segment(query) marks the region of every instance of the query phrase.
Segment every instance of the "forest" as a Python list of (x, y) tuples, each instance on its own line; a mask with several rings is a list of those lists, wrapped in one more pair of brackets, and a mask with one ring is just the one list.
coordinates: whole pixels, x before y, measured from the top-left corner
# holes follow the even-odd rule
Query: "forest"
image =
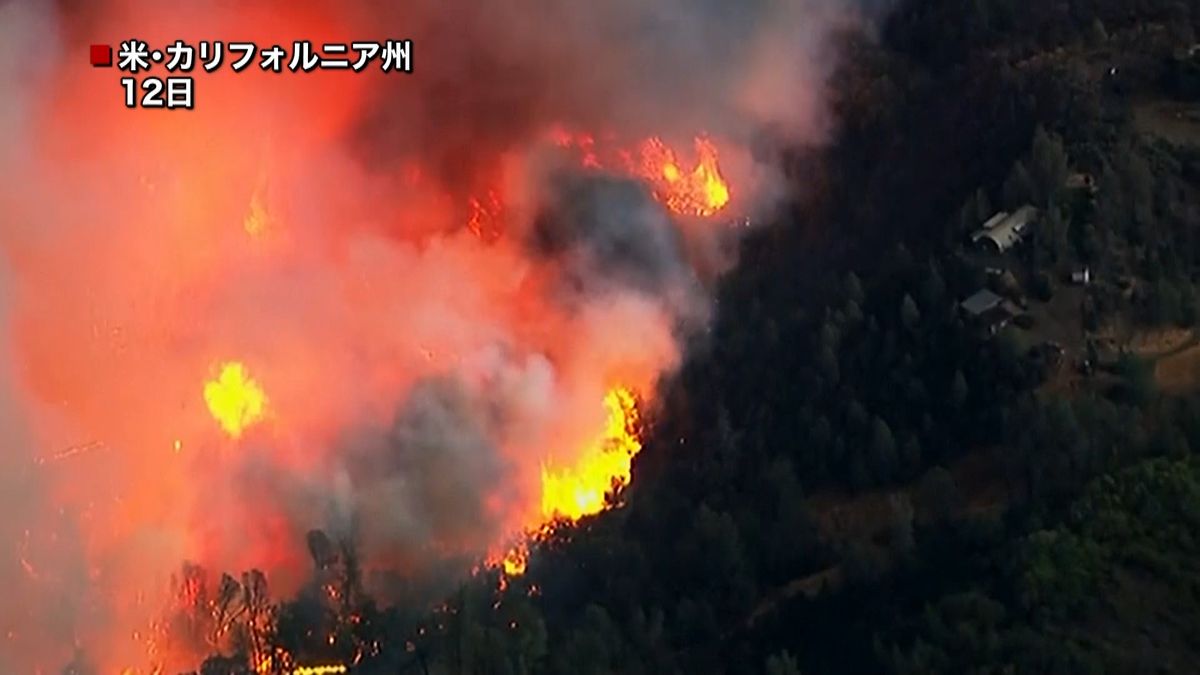
[[(1183, 672), (1200, 659), (1200, 457), (1200, 398), (1187, 381), (1163, 387), (1159, 355), (1137, 350), (1125, 336), (1173, 330), (1189, 336), (1200, 315), (1195, 283), (1200, 269), (1200, 141), (1155, 131), (1154, 109), (1194, 105), (1200, 61), (1191, 56), (1200, 3), (1159, 0), (905, 0), (874, 35), (844, 34), (836, 83), (837, 132), (831, 144), (781, 153), (798, 194), (788, 210), (745, 240), (738, 268), (721, 280), (714, 330), (696, 338), (681, 372), (663, 385), (630, 486), (613, 496), (616, 507), (536, 543), (526, 572), (498, 590), (495, 572), (473, 577), (439, 607), (379, 607), (362, 593), (353, 553), (313, 533), (314, 570), (338, 585), (340, 604), (311, 592), (278, 607), (277, 643), (292, 654), (346, 662), (354, 645), (373, 647), (354, 673), (688, 673)], [(1032, 235), (998, 261), (972, 251), (968, 238), (992, 213), (1033, 204), (1041, 215)], [(1033, 328), (1010, 325), (989, 336), (963, 316), (958, 303), (983, 287), (1028, 306)], [(213, 657), (199, 671), (205, 675), (247, 672), (242, 661)], [(1096, 278), (1082, 287), (1069, 283), (1070, 272), (1086, 267)], [(1063, 342), (1064, 360), (1047, 359), (1039, 344)], [(331, 629), (348, 637), (325, 644)]]

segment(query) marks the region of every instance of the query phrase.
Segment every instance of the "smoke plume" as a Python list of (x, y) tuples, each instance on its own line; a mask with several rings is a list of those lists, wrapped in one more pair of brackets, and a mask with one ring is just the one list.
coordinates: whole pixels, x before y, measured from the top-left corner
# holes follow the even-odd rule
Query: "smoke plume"
[[(0, 336), (0, 422), (6, 444), (0, 459), (4, 552), (0, 553), (0, 672), (53, 672), (82, 650), (108, 673), (158, 660), (184, 668), (196, 654), (165, 654), (154, 632), (175, 572), (188, 560), (215, 572), (262, 569), (275, 593), (294, 593), (310, 573), (305, 535), (314, 528), (355, 540), (367, 571), (415, 576), (442, 571), (443, 560), (475, 561), (541, 518), (541, 468), (569, 468), (605, 425), (604, 393), (619, 385), (647, 397), (679, 361), (679, 336), (705, 321), (713, 278), (731, 264), (734, 217), (767, 215), (783, 184), (774, 167), (756, 163), (748, 150), (768, 128), (791, 143), (818, 143), (832, 127), (824, 101), (834, 32), (862, 21), (865, 5), (856, 0), (448, 2), (152, 2), (141, 0), (47, 3), (0, 3)], [(87, 65), (87, 46), (135, 38), (159, 49), (176, 40), (252, 40), (260, 45), (412, 39), (413, 74), (334, 71), (305, 73), (229, 72), (230, 53), (215, 73), (195, 72), (195, 110), (126, 110), (119, 72)], [(690, 167), (693, 139), (702, 134), (718, 148), (729, 204), (715, 216), (682, 215), (666, 210), (648, 176), (622, 164), (645, 138), (658, 137)], [(231, 436), (207, 408), (204, 387), (235, 361), (265, 394), (265, 414)], [(593, 138), (601, 161), (580, 161), (592, 146), (561, 147), (551, 139), (564, 129)]]

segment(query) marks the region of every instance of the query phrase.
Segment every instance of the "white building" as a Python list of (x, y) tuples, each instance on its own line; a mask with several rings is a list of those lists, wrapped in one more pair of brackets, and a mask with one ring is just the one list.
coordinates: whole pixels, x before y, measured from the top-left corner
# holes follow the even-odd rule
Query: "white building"
[(1013, 247), (1024, 238), (1037, 216), (1037, 209), (1030, 205), (1026, 205), (1011, 213), (1001, 211), (994, 215), (986, 221), (981, 229), (972, 234), (971, 238), (972, 242), (998, 253), (1003, 252)]

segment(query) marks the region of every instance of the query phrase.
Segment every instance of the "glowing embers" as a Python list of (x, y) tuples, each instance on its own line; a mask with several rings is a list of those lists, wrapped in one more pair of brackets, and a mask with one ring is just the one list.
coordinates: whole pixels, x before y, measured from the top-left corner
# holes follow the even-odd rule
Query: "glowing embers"
[(205, 383), (203, 394), (209, 411), (228, 435), (233, 438), (239, 438), (246, 429), (261, 420), (265, 413), (268, 400), (264, 391), (258, 383), (250, 377), (242, 363), (234, 361), (223, 364), (217, 377)]
[(469, 212), (467, 226), (474, 235), (484, 241), (493, 241), (501, 236), (503, 232), (504, 206), (499, 196), (495, 190), (488, 190), (483, 198), (471, 197), (468, 201)]
[(326, 665), (324, 666), (300, 667), (292, 671), (292, 675), (329, 675), (342, 674), (347, 672), (347, 667), (343, 665)]

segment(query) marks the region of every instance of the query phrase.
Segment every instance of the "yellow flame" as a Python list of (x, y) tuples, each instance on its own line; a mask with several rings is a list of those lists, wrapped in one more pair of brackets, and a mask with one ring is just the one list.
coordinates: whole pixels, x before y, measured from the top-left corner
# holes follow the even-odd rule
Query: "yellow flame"
[(526, 545), (522, 543), (511, 550), (505, 555), (501, 562), (501, 566), (505, 575), (512, 576), (519, 576), (525, 572), (527, 566), (528, 550)]
[(243, 220), (243, 230), (253, 238), (260, 238), (272, 225), (271, 215), (267, 208), (265, 196), (268, 187), (265, 174), (260, 176), (256, 187), (251, 196), (248, 212)]
[(603, 400), (608, 413), (605, 430), (599, 440), (585, 450), (584, 455), (573, 467), (555, 470), (542, 466), (542, 515), (548, 519), (565, 518), (573, 521), (600, 511), (606, 506), (605, 497), (615, 487), (627, 484), (630, 479), (632, 460), (642, 447), (636, 432), (637, 414), (636, 399), (628, 389), (619, 387), (609, 391)]
[(252, 196), (249, 211), (243, 222), (243, 227), (246, 232), (253, 237), (258, 237), (266, 230), (269, 221), (269, 217), (260, 197), (257, 191)]
[[(702, 135), (694, 138), (694, 166), (689, 167), (680, 161), (674, 150), (658, 137), (650, 137), (639, 143), (640, 161), (636, 161), (631, 153), (621, 149), (615, 153), (625, 170), (649, 183), (655, 198), (669, 210), (680, 215), (707, 217), (712, 216), (723, 210), (731, 200), (731, 190), (720, 169), (718, 148), (710, 138)], [(601, 168), (594, 138), (589, 134), (572, 132), (561, 126), (552, 128), (548, 138), (558, 146), (575, 150), (586, 167)], [(606, 158), (605, 165), (613, 168)]]
[(217, 378), (206, 383), (204, 387), (204, 398), (210, 412), (227, 434), (234, 438), (239, 438), (244, 430), (261, 419), (264, 413), (267, 403), (266, 395), (258, 383), (249, 377), (243, 364), (239, 362), (228, 362), (223, 365)]
[(329, 665), (325, 666), (300, 667), (293, 670), (291, 675), (332, 675), (346, 673), (348, 668), (344, 665)]
[(672, 211), (684, 215), (711, 216), (723, 209), (730, 200), (729, 186), (720, 172), (717, 149), (711, 140), (699, 136), (695, 140), (696, 166), (689, 172), (685, 172), (671, 149), (660, 138), (650, 138), (642, 144), (643, 165), (641, 171), (646, 179), (654, 184), (656, 198)]
[(607, 506), (606, 497), (614, 488), (628, 484), (631, 477), (632, 459), (642, 448), (638, 433), (637, 397), (627, 388), (617, 387), (608, 391), (603, 402), (608, 414), (604, 430), (585, 450), (583, 456), (572, 467), (557, 469), (542, 466), (542, 523), (528, 528), (525, 539), (502, 554), (493, 554), (485, 564), (501, 570), (500, 589), (507, 588), (507, 577), (518, 577), (526, 572), (529, 554), (528, 542), (548, 533), (554, 520), (564, 519), (572, 521), (601, 511)]

